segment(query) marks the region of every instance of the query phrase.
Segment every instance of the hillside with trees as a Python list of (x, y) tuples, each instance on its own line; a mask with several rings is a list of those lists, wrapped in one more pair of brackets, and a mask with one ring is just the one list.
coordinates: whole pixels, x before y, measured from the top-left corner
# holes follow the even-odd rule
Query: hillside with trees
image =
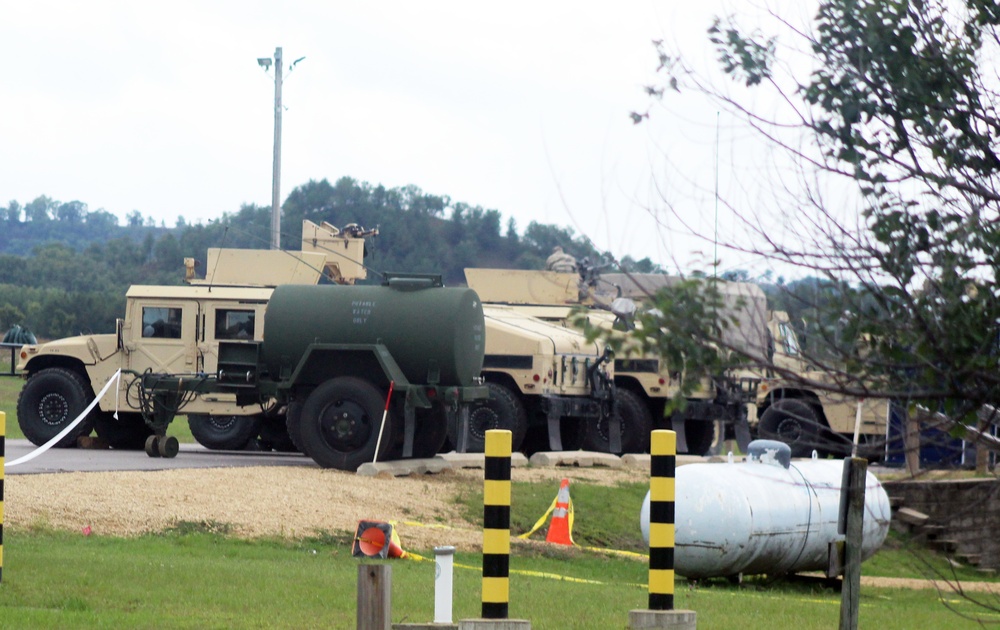
[[(185, 256), (205, 261), (208, 247), (269, 248), (271, 207), (248, 205), (204, 224), (187, 224), (181, 216), (171, 228), (133, 210), (121, 226), (116, 216), (102, 209), (92, 211), (82, 201), (59, 202), (43, 196), (24, 204), (12, 201), (0, 211), (0, 331), (20, 323), (41, 338), (56, 338), (83, 333), (113, 331), (115, 318), (121, 317), (126, 289), (132, 284), (181, 284)], [(541, 268), (556, 244), (579, 258), (598, 260), (602, 257), (585, 236), (575, 234), (573, 229), (531, 222), (521, 233), (512, 219), (505, 222), (499, 211), (452, 200), (446, 195), (427, 194), (414, 185), (389, 189), (344, 177), (331, 184), (328, 180), (309, 182), (291, 191), (283, 205), (281, 242), (285, 249), (299, 249), (301, 220), (326, 221), (337, 226), (355, 223), (381, 231), (371, 242), (366, 263), (372, 271), (370, 282), (378, 282), (378, 271), (441, 273), (449, 285), (464, 284), (464, 267)], [(658, 270), (648, 258), (637, 262), (626, 256), (621, 264), (638, 271)]]

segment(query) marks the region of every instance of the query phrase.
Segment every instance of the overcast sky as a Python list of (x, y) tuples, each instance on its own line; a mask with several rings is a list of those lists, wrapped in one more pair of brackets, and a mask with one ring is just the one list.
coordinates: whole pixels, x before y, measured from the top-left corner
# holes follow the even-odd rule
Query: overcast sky
[[(430, 193), (497, 210), (524, 230), (531, 220), (571, 227), (617, 255), (695, 266), (706, 260), (704, 243), (687, 237), (667, 215), (654, 219), (664, 159), (684, 167), (687, 189), (673, 199), (689, 221), (710, 233), (713, 219), (717, 111), (695, 101), (645, 125), (633, 126), (628, 112), (649, 106), (641, 86), (655, 80), (653, 39), (676, 40), (690, 57), (712, 58), (705, 33), (713, 15), (726, 10), (724, 0), (591, 2), (340, 2), (176, 1), (172, 2), (0, 0), (0, 50), (4, 62), (0, 91), (0, 205), (12, 199), (24, 204), (43, 194), (61, 201), (79, 200), (123, 217), (134, 209), (172, 226), (181, 214), (189, 222), (212, 220), (247, 203), (270, 206), (273, 140), (273, 78), (256, 63), (282, 46), (285, 60), (281, 197), (311, 179), (348, 177), (392, 187), (413, 184)], [(723, 153), (733, 150), (727, 121), (722, 121)], [(748, 261), (729, 258), (726, 267), (750, 266)], [(306, 57), (289, 75), (288, 63)]]

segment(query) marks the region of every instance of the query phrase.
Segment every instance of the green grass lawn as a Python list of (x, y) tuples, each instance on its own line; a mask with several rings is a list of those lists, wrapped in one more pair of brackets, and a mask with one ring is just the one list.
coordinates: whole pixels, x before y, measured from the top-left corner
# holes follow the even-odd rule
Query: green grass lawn
[[(130, 540), (37, 529), (4, 531), (0, 593), (0, 628), (258, 628), (355, 628), (356, 580), (360, 560), (350, 556), (352, 532), (337, 532), (307, 540), (242, 541), (217, 533), (219, 528), (188, 524), (173, 530)], [(627, 628), (629, 610), (647, 607), (645, 562), (560, 546), (526, 549), (516, 545), (511, 560), (510, 617), (531, 619), (533, 628)], [(823, 581), (753, 579), (737, 585), (721, 580), (693, 583), (677, 579), (675, 608), (696, 610), (699, 628), (770, 628), (775, 626), (806, 630), (837, 627), (840, 593)], [(862, 628), (976, 628), (1000, 622), (996, 597), (977, 595), (983, 607), (947, 588), (941, 591), (862, 587), (860, 616)], [(572, 488), (577, 517), (574, 536), (579, 545), (643, 552), (636, 519), (647, 485), (625, 484), (611, 488), (579, 483)], [(968, 568), (953, 569), (945, 558), (910, 544), (906, 539), (892, 534), (882, 550), (863, 565), (864, 575), (923, 578), (944, 576), (962, 581), (984, 580), (982, 575)], [(434, 565), (431, 561), (395, 560), (392, 564), (392, 618), (394, 622), (429, 622), (433, 616)], [(480, 615), (481, 554), (459, 553), (456, 558), (454, 619), (474, 618)], [(513, 483), (511, 524), (515, 534), (527, 530), (552, 502), (552, 484)], [(7, 436), (22, 437), (16, 423), (16, 402), (23, 380), (4, 376), (0, 381), (0, 411), (7, 413)], [(471, 484), (458, 500), (468, 520), (475, 522), (482, 517), (481, 484)], [(186, 421), (172, 423), (169, 433), (192, 443)], [(433, 550), (410, 550), (430, 558)]]
[[(358, 566), (364, 561), (351, 556), (352, 532), (332, 532), (305, 540), (239, 540), (227, 536), (225, 523), (184, 523), (170, 530), (132, 540), (53, 531), (41, 526), (4, 532), (3, 577), (0, 587), (0, 628), (111, 627), (148, 628), (354, 628)], [(627, 628), (628, 610), (647, 608), (646, 561), (576, 548), (514, 545), (511, 558), (510, 617), (530, 619), (534, 628)], [(699, 628), (770, 628), (776, 625), (801, 630), (836, 628), (841, 595), (828, 582), (817, 580), (751, 578), (737, 586), (725, 580), (677, 581), (675, 608), (697, 611)], [(862, 587), (860, 615), (862, 628), (979, 628), (978, 620), (1000, 623), (1000, 615), (950, 591), (905, 589)], [(577, 518), (573, 534), (579, 545), (642, 551), (635, 516), (644, 491), (642, 483), (607, 487), (578, 484), (573, 491)], [(862, 567), (865, 575), (928, 578), (940, 573), (966, 581), (984, 579), (969, 568), (953, 575), (945, 559), (893, 534), (882, 550)], [(434, 562), (392, 559), (392, 618), (394, 622), (429, 622), (433, 616)], [(456, 557), (454, 619), (479, 617), (482, 555), (460, 552)], [(548, 507), (553, 491), (550, 483), (514, 483), (512, 490), (513, 533), (524, 531)], [(481, 484), (471, 483), (458, 501), (471, 520), (481, 516)], [(403, 548), (431, 559), (433, 550), (408, 548), (404, 539)], [(979, 597), (995, 604), (995, 597)]]
[[(118, 627), (141, 628), (354, 628), (358, 565), (367, 561), (350, 557), (350, 536), (333, 535), (301, 541), (242, 541), (203, 532), (194, 526), (131, 540), (49, 531), (15, 532), (5, 537), (3, 577), (0, 587), (0, 627), (23, 628)], [(646, 566), (642, 562), (568, 549), (523, 552), (517, 548), (511, 559), (510, 618), (530, 619), (534, 628), (627, 628), (628, 610), (647, 607)], [(678, 580), (675, 608), (697, 611), (699, 628), (762, 628), (787, 627), (803, 630), (835, 628), (839, 617), (839, 592), (818, 582), (752, 580), (738, 587), (722, 580), (695, 584)], [(873, 588), (862, 588), (860, 615), (862, 628), (977, 628), (982, 626), (958, 613), (997, 623), (1000, 616), (975, 606), (951, 592)], [(428, 623), (433, 617), (434, 562), (392, 560), (392, 622)], [(480, 616), (481, 555), (460, 553), (456, 557), (454, 620)], [(578, 578), (599, 583), (579, 583), (560, 578)], [(418, 550), (430, 558), (431, 550)]]

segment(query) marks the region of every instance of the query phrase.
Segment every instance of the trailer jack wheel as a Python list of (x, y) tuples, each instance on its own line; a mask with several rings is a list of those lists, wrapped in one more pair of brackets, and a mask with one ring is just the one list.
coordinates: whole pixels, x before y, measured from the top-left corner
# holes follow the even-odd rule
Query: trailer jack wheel
[(158, 443), (159, 445), (160, 436), (154, 434), (148, 437), (145, 442), (145, 452), (150, 457), (160, 457), (159, 448)]
[(175, 458), (179, 451), (179, 443), (176, 437), (172, 436), (160, 436), (157, 444), (157, 448), (160, 456), (166, 458)]

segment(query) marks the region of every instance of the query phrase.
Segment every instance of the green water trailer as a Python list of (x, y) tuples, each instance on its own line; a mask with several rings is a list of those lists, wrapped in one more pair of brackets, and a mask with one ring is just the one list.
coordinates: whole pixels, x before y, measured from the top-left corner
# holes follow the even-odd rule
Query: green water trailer
[(185, 395), (215, 391), (234, 393), (240, 406), (276, 404), (284, 406), (288, 434), (297, 447), (324, 467), (352, 470), (374, 459), (378, 444), (378, 459), (433, 456), (445, 441), (449, 422), (458, 425), (469, 404), (489, 396), (480, 379), (484, 353), (485, 329), (482, 307), (476, 292), (466, 288), (444, 288), (439, 276), (391, 274), (382, 286), (288, 285), (276, 287), (267, 305), (262, 342), (220, 342), (217, 374), (196, 376), (145, 374), (142, 380), (146, 412), (156, 433), (147, 444), (146, 453), (168, 455), (174, 450), (159, 444), (167, 425), (182, 408)]

